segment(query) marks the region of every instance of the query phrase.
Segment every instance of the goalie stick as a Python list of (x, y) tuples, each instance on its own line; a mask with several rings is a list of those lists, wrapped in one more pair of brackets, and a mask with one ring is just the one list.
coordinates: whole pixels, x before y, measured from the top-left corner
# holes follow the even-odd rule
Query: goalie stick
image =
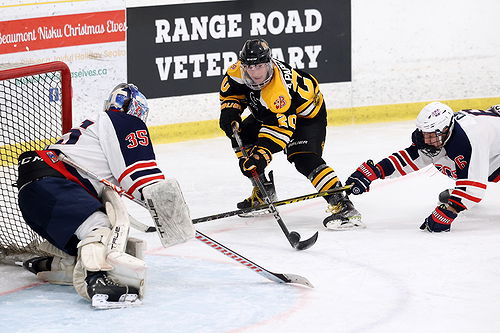
[[(312, 236), (310, 238), (300, 242), (301, 235), (295, 231), (290, 232), (287, 228), (275, 206), (271, 200), (269, 196), (256, 171), (257, 170), (252, 170), (252, 175), (253, 179), (257, 185), (262, 195), (264, 200), (268, 206), (275, 219), (285, 235), (292, 247), (298, 250), (304, 250), (309, 248), (314, 245), (317, 240), (318, 236), (318, 231)], [(238, 126), (235, 122), (232, 127), (233, 135), (236, 140), (239, 147), (244, 157), (248, 159), (248, 155), (246, 151), (243, 147), (242, 141), (238, 133)]]
[[(233, 251), (220, 243), (200, 232), (195, 229), (195, 238), (203, 243), (207, 245), (248, 268), (262, 276), (274, 282), (283, 283), (293, 283), (302, 285), (313, 288), (314, 286), (309, 282), (307, 278), (294, 274), (290, 274), (274, 273), (260, 266), (248, 259)], [(145, 203), (128, 194), (120, 187), (111, 183), (105, 179), (99, 177), (99, 176), (76, 163), (65, 156), (65, 155), (61, 153), (58, 157), (59, 160), (81, 171), (98, 181), (114, 190), (120, 195), (122, 195), (134, 202), (146, 208), (148, 207)], [(138, 221), (130, 215), (131, 219), (131, 224), (136, 225)], [(158, 234), (161, 239), (161, 233), (158, 233)], [(157, 226), (157, 228), (162, 226)]]

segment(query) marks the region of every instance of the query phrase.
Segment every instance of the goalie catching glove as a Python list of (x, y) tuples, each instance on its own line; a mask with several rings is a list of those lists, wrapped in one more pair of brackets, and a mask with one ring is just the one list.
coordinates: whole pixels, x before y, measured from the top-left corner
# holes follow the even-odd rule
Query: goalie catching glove
[(350, 190), (352, 194), (357, 195), (361, 194), (365, 192), (369, 191), (369, 187), (371, 182), (382, 177), (380, 170), (374, 164), (372, 160), (368, 160), (359, 166), (356, 170), (346, 181), (346, 185), (352, 185)]
[(257, 175), (264, 173), (264, 169), (265, 169), (272, 159), (272, 154), (267, 148), (255, 146), (251, 151), (248, 157), (240, 159), (239, 164), (242, 173), (247, 177), (252, 178), (255, 171)]

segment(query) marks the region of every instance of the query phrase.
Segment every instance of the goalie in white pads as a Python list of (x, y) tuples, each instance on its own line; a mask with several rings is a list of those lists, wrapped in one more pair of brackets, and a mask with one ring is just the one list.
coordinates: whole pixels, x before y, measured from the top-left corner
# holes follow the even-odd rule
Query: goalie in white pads
[(99, 308), (110, 308), (139, 304), (144, 294), (146, 267), (143, 257), (144, 244), (140, 240), (128, 238), (130, 220), (118, 194), (98, 180), (60, 161), (58, 157), (61, 153), (72, 161), (113, 185), (119, 186), (130, 196), (149, 202), (156, 209), (150, 214), (161, 217), (154, 221), (169, 238), (161, 241), (164, 245), (175, 244), (193, 237), (194, 229), (180, 189), (174, 180), (167, 181), (158, 166), (145, 122), (148, 112), (146, 97), (133, 85), (123, 83), (114, 88), (105, 104), (104, 112), (99, 112), (95, 119), (84, 120), (79, 127), (73, 128), (55, 144), (48, 146), (46, 150), (25, 152), (19, 156), (19, 175), (17, 183), (19, 190), (19, 207), (27, 224), (46, 240), (40, 247), (51, 256), (34, 258), (25, 262), (25, 266), (43, 280), (54, 283), (73, 284), (80, 296), (93, 300), (93, 305)]

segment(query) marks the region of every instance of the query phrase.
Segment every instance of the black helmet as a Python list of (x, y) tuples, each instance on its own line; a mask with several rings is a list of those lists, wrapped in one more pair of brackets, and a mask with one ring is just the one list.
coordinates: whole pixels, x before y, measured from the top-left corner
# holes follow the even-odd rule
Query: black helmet
[(248, 66), (262, 63), (266, 63), (271, 61), (271, 51), (268, 44), (265, 40), (261, 39), (253, 39), (251, 40), (247, 40), (244, 45), (239, 55), (239, 59), (241, 63)]

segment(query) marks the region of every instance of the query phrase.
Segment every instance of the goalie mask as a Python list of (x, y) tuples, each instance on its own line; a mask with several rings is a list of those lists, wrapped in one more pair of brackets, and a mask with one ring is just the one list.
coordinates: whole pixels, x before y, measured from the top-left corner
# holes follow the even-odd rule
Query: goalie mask
[(448, 106), (439, 102), (434, 102), (425, 106), (420, 112), (416, 120), (416, 125), (417, 129), (412, 133), (412, 140), (420, 151), (421, 150), (426, 155), (432, 157), (437, 156), (449, 138), (454, 125), (454, 111)]
[(244, 45), (239, 55), (239, 59), (241, 63), (241, 74), (244, 82), (251, 90), (259, 90), (266, 86), (271, 81), (273, 74), (273, 62), (271, 56), (271, 51), (267, 42), (262, 39), (255, 39), (251, 40), (247, 40)]
[(124, 112), (130, 115), (138, 117), (144, 122), (146, 122), (149, 109), (146, 98), (138, 89), (135, 85), (131, 84), (121, 83), (112, 90), (109, 97), (105, 102), (104, 110), (107, 111)]

